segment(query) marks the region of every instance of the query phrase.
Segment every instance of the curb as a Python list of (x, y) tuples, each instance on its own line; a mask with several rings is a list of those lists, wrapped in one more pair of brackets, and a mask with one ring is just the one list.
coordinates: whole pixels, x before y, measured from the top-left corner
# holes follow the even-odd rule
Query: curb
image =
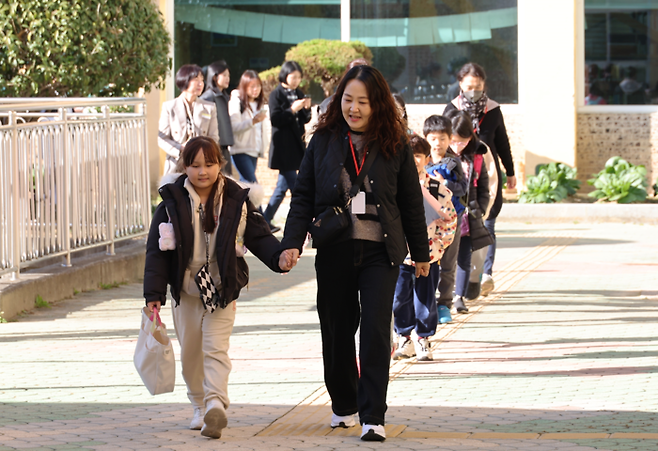
[(3, 318), (9, 320), (24, 311), (32, 311), (35, 307), (35, 300), (37, 295), (41, 296), (43, 300), (51, 303), (73, 297), (76, 292), (98, 290), (101, 284), (132, 282), (143, 279), (145, 259), (145, 243), (143, 239), (137, 242), (117, 248), (113, 257), (101, 252), (74, 259), (71, 267), (64, 267), (58, 264), (43, 267), (36, 270), (20, 274), (20, 278), (16, 281), (0, 280), (0, 309)]
[(504, 203), (497, 220), (511, 222), (552, 223), (568, 223), (572, 222), (595, 223), (623, 223), (658, 224), (658, 204), (590, 204), (566, 203), (544, 204), (528, 204)]

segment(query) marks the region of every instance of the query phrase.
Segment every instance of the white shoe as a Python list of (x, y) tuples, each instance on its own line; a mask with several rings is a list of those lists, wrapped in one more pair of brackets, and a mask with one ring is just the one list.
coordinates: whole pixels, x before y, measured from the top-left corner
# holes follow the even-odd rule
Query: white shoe
[(410, 337), (400, 336), (398, 340), (398, 345), (395, 351), (392, 356), (393, 360), (398, 360), (410, 358), (416, 355), (413, 342)]
[(489, 294), (493, 291), (495, 286), (494, 281), (491, 275), (487, 274), (483, 274), (482, 276), (481, 283), (481, 287), (480, 292), (483, 297), (488, 295)]
[(212, 438), (221, 438), (221, 432), (227, 425), (227, 417), (224, 405), (219, 399), (211, 399), (206, 405), (206, 412), (204, 418), (204, 425), (201, 431), (201, 435)]
[(189, 428), (192, 430), (201, 430), (204, 424), (204, 413), (205, 415), (204, 409), (200, 408), (195, 408), (194, 410), (194, 414)]
[(376, 425), (364, 424), (362, 428), (361, 440), (366, 441), (383, 441), (386, 439), (386, 435), (384, 426), (380, 425)]
[(418, 337), (414, 344), (418, 362), (419, 361), (433, 361), (433, 356), (431, 350), (431, 344), (427, 338)]
[(355, 420), (354, 415), (340, 416), (332, 413), (331, 426), (333, 428), (337, 428), (339, 427), (344, 428), (348, 428), (352, 427), (356, 425), (356, 421)]

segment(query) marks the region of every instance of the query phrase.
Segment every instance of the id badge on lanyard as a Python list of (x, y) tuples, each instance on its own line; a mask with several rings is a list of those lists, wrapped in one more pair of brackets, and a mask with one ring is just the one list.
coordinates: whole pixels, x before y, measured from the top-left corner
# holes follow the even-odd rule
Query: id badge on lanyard
[(350, 205), (351, 213), (354, 214), (366, 214), (366, 193), (360, 190), (357, 195), (353, 198)]

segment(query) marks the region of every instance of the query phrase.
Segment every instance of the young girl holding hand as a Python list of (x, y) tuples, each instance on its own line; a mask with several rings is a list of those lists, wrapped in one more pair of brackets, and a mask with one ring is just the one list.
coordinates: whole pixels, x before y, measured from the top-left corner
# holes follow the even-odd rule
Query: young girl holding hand
[[(215, 139), (198, 137), (188, 141), (181, 155), (183, 174), (170, 174), (172, 181), (158, 189), (163, 200), (155, 211), (147, 243), (144, 283), (144, 294), (148, 310), (159, 309), (166, 301), (167, 284), (174, 300), (172, 309), (176, 335), (181, 346), (182, 373), (187, 386), (188, 396), (195, 410), (189, 429), (200, 430), (202, 435), (213, 438), (221, 438), (221, 430), (227, 426), (226, 410), (229, 405), (227, 387), (231, 364), (228, 354), (229, 341), (235, 318), (236, 307), (235, 301), (248, 281), (248, 267), (243, 256), (245, 246), (273, 271), (279, 272), (279, 242), (271, 233), (263, 217), (248, 199), (248, 190), (220, 173), (224, 160)], [(195, 280), (195, 275), (216, 287), (216, 296), (203, 296), (209, 286)], [(173, 230), (174, 243), (164, 239)]]

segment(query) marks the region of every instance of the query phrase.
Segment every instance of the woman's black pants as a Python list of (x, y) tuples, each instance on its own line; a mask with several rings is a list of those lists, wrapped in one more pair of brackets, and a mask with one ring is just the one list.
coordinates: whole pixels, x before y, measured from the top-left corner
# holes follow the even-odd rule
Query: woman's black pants
[[(325, 382), (332, 401), (333, 412), (337, 415), (350, 415), (358, 412), (361, 424), (385, 424), (386, 400), (391, 350), (390, 343), (392, 305), (399, 267), (391, 264), (384, 243), (359, 240), (350, 240), (318, 249), (315, 263), (318, 283), (317, 305), (321, 328)], [(355, 335), (360, 323), (359, 350), (360, 374), (357, 367)]]

